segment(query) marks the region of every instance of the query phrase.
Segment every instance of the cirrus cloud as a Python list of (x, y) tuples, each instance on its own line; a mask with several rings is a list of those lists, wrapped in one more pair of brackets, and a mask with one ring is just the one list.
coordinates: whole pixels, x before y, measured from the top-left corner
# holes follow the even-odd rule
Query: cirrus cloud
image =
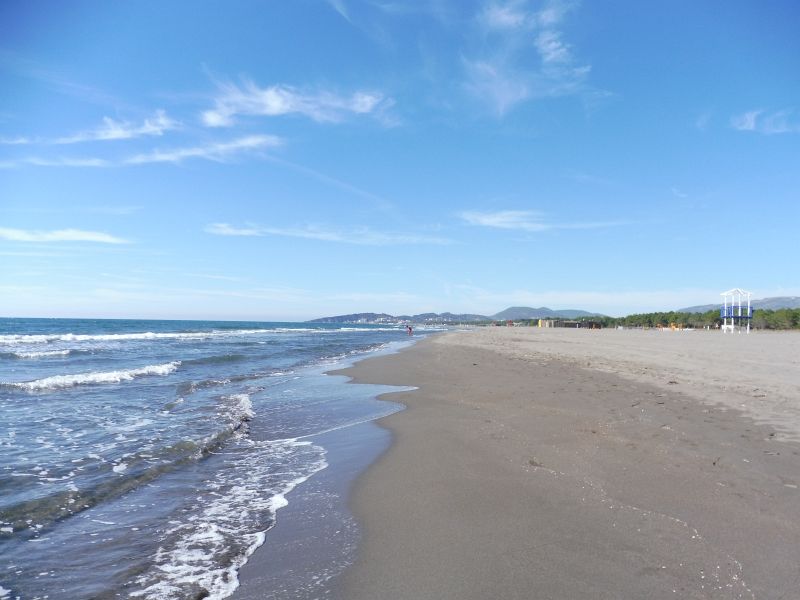
[(126, 240), (103, 232), (88, 231), (73, 229), (65, 229), (49, 231), (33, 230), (27, 230), (1, 227), (0, 230), (0, 239), (18, 242), (40, 243), (63, 242), (91, 242), (96, 243), (119, 244), (130, 243)]
[(81, 157), (77, 158), (63, 157), (50, 158), (30, 157), (0, 162), (0, 169), (13, 169), (27, 166), (46, 167), (75, 167), (82, 168), (91, 167), (95, 168), (102, 167), (106, 168), (157, 163), (168, 163), (177, 164), (188, 159), (202, 159), (217, 162), (224, 162), (237, 154), (250, 153), (280, 146), (284, 143), (281, 137), (270, 135), (251, 135), (224, 142), (219, 142), (196, 146), (174, 148), (165, 150), (159, 149), (126, 157), (115, 161), (93, 157)]
[(597, 229), (625, 224), (621, 222), (592, 222), (554, 223), (545, 221), (543, 214), (537, 211), (523, 210), (504, 210), (491, 212), (473, 211), (464, 211), (459, 215), (462, 220), (471, 225), (500, 229), (514, 230), (530, 232), (540, 232), (559, 229)]
[(125, 140), (148, 136), (162, 136), (165, 132), (179, 128), (180, 123), (167, 116), (164, 110), (158, 109), (152, 117), (146, 119), (140, 124), (136, 124), (123, 120), (116, 120), (109, 117), (103, 117), (101, 125), (95, 129), (83, 131), (72, 135), (55, 138), (47, 138), (22, 136), (10, 137), (0, 137), (0, 145), (23, 145), (44, 144), (65, 145), (85, 142), (102, 141)]
[(305, 116), (317, 122), (339, 122), (349, 115), (362, 115), (379, 112), (381, 108), (386, 109), (392, 104), (392, 100), (384, 97), (382, 93), (367, 91), (358, 91), (348, 96), (344, 96), (327, 91), (315, 92), (306, 92), (294, 87), (280, 84), (262, 88), (246, 78), (241, 85), (231, 83), (222, 83), (218, 84), (220, 94), (214, 100), (214, 108), (203, 112), (201, 116), (204, 124), (210, 127), (232, 126), (237, 115), (264, 116), (278, 116), (296, 114)]
[(742, 114), (731, 117), (731, 126), (738, 131), (749, 131), (768, 135), (786, 133), (800, 133), (800, 119), (794, 118), (794, 111), (790, 109), (786, 109), (770, 112), (760, 109), (743, 112)]
[(249, 237), (279, 236), (356, 245), (375, 246), (414, 245), (449, 245), (452, 241), (444, 238), (420, 235), (385, 232), (377, 232), (365, 227), (351, 230), (341, 230), (329, 229), (313, 225), (286, 228), (266, 227), (250, 224), (243, 227), (238, 227), (225, 223), (214, 223), (205, 227), (204, 231), (215, 235)]
[(227, 142), (223, 142), (201, 146), (179, 148), (168, 150), (157, 150), (147, 153), (135, 155), (124, 160), (124, 164), (132, 165), (154, 163), (177, 163), (190, 158), (198, 158), (220, 162), (232, 155), (242, 152), (260, 150), (280, 146), (283, 142), (281, 138), (271, 135), (251, 135)]
[[(490, 106), (497, 116), (502, 117), (514, 107), (526, 101), (580, 94), (590, 96), (596, 92), (588, 87), (586, 82), (591, 69), (591, 65), (578, 63), (573, 54), (571, 45), (565, 41), (560, 25), (574, 5), (566, 0), (551, 0), (538, 7), (525, 0), (509, 0), (504, 2), (490, 2), (477, 16), (477, 23), (490, 42), (481, 44), (480, 56), (462, 59), (466, 75), (465, 88), (477, 98)], [(532, 47), (535, 52), (532, 57), (528, 49)]]
[(52, 142), (58, 144), (68, 144), (91, 141), (103, 141), (132, 139), (144, 136), (162, 136), (166, 131), (173, 130), (179, 127), (179, 123), (167, 116), (165, 110), (157, 110), (153, 117), (145, 119), (142, 124), (138, 125), (125, 121), (119, 121), (104, 116), (102, 126), (92, 130), (79, 133), (72, 136), (58, 138)]

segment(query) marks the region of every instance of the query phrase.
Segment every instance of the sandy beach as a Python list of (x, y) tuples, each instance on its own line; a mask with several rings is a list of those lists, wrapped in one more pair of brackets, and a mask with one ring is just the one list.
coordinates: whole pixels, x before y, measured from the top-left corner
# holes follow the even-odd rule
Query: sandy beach
[(389, 396), (409, 408), (382, 421), (394, 436), (391, 448), (356, 481), (351, 507), (364, 532), (356, 562), (339, 580), (334, 595), (345, 600), (476, 598), (797, 598), (800, 574), (800, 336), (794, 334), (723, 335), (717, 332), (546, 330), (522, 328), (487, 328), (432, 337), (397, 355), (367, 360), (346, 371), (355, 381), (416, 386), (420, 389)]

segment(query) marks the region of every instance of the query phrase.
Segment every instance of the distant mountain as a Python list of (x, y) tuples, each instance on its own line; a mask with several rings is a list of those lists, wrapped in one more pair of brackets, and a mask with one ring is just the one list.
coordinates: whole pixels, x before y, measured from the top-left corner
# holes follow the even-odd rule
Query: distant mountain
[(413, 315), (403, 315), (395, 316), (384, 313), (358, 313), (320, 318), (308, 321), (310, 323), (349, 324), (391, 324), (414, 323), (440, 324), (461, 323), (470, 323), (490, 321), (527, 320), (544, 318), (553, 319), (573, 319), (582, 317), (603, 316), (581, 310), (554, 310), (544, 307), (539, 308), (521, 307), (511, 307), (492, 316), (476, 314), (430, 313), (424, 313)]
[(359, 313), (327, 317), (312, 320), (308, 323), (354, 324), (398, 324), (411, 322), (416, 323), (457, 323), (489, 321), (490, 317), (474, 314), (455, 314), (447, 312), (442, 314), (432, 313), (425, 313), (414, 315), (405, 315), (395, 316), (384, 313)]
[[(491, 316), (476, 314), (432, 313), (394, 316), (386, 313), (358, 313), (320, 318), (308, 321), (310, 323), (347, 324), (398, 324), (411, 323), (444, 324), (469, 323), (492, 321), (514, 321), (544, 319), (574, 319), (604, 316), (600, 314), (576, 309), (565, 309), (555, 310), (545, 307), (534, 308), (528, 307), (510, 307)], [(800, 308), (800, 296), (774, 297), (753, 300), (751, 304), (754, 308), (774, 310), (782, 308)], [(695, 306), (680, 309), (676, 312), (699, 313), (720, 309), (722, 303)]]
[(453, 321), (460, 322), (465, 322), (484, 321), (488, 319), (485, 315), (471, 314), (455, 314), (448, 312), (446, 312), (439, 315), (441, 318)]
[(457, 314), (447, 312), (443, 313), (424, 313), (413, 315), (407, 315), (397, 316), (398, 319), (404, 322), (429, 323), (458, 323), (488, 321), (491, 318), (487, 316), (476, 314)]
[[(775, 310), (783, 308), (800, 308), (800, 297), (796, 296), (788, 297), (773, 297), (751, 300), (751, 306), (756, 309)], [(701, 313), (713, 310), (718, 310), (722, 305), (722, 300), (719, 303), (689, 307), (680, 309), (676, 312)]]
[(354, 313), (356, 314), (341, 315), (321, 318), (308, 321), (310, 323), (335, 324), (343, 324), (366, 323), (372, 324), (377, 323), (394, 323), (398, 322), (396, 317), (385, 313)]
[(515, 320), (538, 319), (573, 319), (582, 317), (601, 316), (596, 313), (591, 313), (586, 311), (570, 309), (562, 310), (555, 310), (545, 307), (536, 308), (524, 307), (510, 307), (492, 316), (493, 320)]

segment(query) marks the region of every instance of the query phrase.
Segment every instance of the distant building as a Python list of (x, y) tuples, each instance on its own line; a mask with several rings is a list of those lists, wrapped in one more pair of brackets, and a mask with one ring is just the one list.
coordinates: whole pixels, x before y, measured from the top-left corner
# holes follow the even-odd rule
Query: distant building
[(602, 328), (602, 324), (597, 321), (583, 321), (559, 319), (539, 319), (538, 323), (538, 327), (543, 328), (577, 328), (600, 329)]

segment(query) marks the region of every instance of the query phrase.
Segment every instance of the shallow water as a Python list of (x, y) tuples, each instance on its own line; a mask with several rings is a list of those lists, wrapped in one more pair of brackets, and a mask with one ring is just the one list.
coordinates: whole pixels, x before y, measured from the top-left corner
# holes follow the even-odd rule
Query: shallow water
[(345, 378), (325, 376), (324, 372), (369, 355), (408, 344), (405, 329), (274, 323), (1, 319), (0, 324), (0, 538), (0, 597), (141, 598), (227, 597), (238, 586), (237, 570), (263, 541), (290, 491), (327, 466), (326, 449), (315, 440), (315, 435), (371, 420), (397, 410), (397, 406), (374, 399), (389, 387), (344, 385)]

